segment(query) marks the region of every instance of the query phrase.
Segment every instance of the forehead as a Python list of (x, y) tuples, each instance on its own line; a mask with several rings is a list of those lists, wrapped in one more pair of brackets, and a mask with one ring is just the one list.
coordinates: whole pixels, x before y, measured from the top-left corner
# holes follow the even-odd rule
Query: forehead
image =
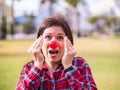
[(65, 35), (65, 33), (63, 29), (59, 26), (51, 26), (53, 27), (46, 28), (43, 33), (44, 34), (60, 34)]

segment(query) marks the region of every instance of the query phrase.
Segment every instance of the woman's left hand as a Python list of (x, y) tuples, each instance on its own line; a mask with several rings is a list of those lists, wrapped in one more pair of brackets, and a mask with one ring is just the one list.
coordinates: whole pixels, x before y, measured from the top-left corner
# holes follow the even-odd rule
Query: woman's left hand
[(76, 51), (75, 50), (73, 47), (73, 46), (70, 41), (67, 37), (64, 37), (64, 51), (65, 51), (62, 59), (62, 63), (64, 67), (64, 69), (66, 69), (71, 66), (72, 66), (72, 61), (75, 55), (76, 55)]

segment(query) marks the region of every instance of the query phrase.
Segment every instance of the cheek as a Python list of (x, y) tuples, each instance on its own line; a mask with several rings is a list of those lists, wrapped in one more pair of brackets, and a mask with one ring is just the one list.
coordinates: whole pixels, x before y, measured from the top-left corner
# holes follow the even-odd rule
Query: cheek
[(63, 50), (64, 52), (64, 42), (60, 42), (59, 45), (62, 51)]
[(64, 54), (64, 49), (65, 51), (64, 47), (64, 43), (62, 43), (60, 44), (60, 48), (61, 56), (60, 54), (61, 58)]
[(44, 41), (42, 47), (42, 49), (45, 53), (46, 49), (47, 51), (48, 43)]
[(61, 45), (62, 48), (64, 48), (64, 42), (62, 42)]

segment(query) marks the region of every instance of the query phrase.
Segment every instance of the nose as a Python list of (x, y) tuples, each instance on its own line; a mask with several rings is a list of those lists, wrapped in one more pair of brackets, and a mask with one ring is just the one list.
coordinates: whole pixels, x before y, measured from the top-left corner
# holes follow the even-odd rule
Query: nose
[(57, 48), (58, 46), (58, 45), (57, 41), (52, 41), (49, 43), (49, 47), (53, 49)]

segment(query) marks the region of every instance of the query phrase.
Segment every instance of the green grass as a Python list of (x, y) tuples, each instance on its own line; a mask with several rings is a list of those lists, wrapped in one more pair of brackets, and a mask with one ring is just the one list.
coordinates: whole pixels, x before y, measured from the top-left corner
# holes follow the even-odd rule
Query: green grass
[[(99, 90), (120, 90), (120, 38), (110, 38), (106, 39), (96, 38), (79, 38), (79, 39), (75, 37), (75, 42), (74, 46), (77, 52), (77, 56), (81, 56), (84, 57), (89, 64), (92, 70), (93, 76)], [(19, 74), (23, 66), (27, 61), (31, 59), (31, 56), (28, 55), (27, 50), (29, 47), (33, 42), (33, 40), (12, 40), (2, 41), (1, 39), (0, 44), (0, 82), (1, 80), (0, 86), (0, 90), (14, 90), (18, 77)]]
[(15, 88), (16, 83), (18, 78), (18, 76), (24, 64), (30, 59), (32, 58), (29, 55), (28, 57), (27, 51), (28, 47), (32, 44), (33, 40), (9, 40), (7, 41), (0, 41), (0, 82), (1, 80), (0, 86), (0, 90), (14, 90)]
[(4, 55), (0, 56), (0, 82), (1, 80), (0, 86), (0, 90), (14, 90), (15, 89), (15, 85), (18, 78), (18, 74), (20, 73), (20, 69), (22, 69), (19, 67), (22, 67), (24, 62), (26, 61), (24, 60), (28, 58), (27, 57), (22, 55), (20, 56), (16, 56), (12, 55), (8, 56), (10, 55), (5, 56)]

